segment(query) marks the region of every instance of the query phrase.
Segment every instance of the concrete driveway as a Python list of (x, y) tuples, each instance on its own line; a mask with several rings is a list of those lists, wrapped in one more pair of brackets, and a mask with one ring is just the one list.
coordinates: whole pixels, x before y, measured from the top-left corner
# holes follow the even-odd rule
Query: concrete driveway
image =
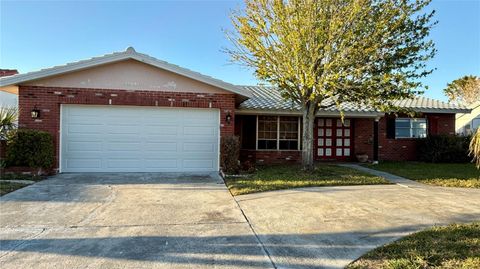
[(265, 246), (273, 261), (280, 268), (342, 268), (368, 251), (403, 236), (436, 224), (442, 225), (454, 222), (468, 222), (480, 220), (480, 189), (467, 189), (432, 187), (414, 183), (412, 188), (398, 185), (384, 185), (310, 188), (269, 192), (238, 196), (237, 200), (252, 226)]
[(405, 235), (432, 225), (480, 220), (480, 190), (431, 187), (416, 185), (409, 187), (393, 185), (309, 188), (244, 195), (236, 197), (241, 209), (218, 179), (209, 177), (172, 177), (156, 174), (63, 174), (12, 193), (0, 198), (0, 268), (240, 268), (341, 268), (367, 251)]
[(4, 196), (0, 200), (0, 268), (198, 268), (269, 268), (271, 264), (237, 205), (222, 182), (214, 177), (182, 177), (157, 174), (62, 174)]

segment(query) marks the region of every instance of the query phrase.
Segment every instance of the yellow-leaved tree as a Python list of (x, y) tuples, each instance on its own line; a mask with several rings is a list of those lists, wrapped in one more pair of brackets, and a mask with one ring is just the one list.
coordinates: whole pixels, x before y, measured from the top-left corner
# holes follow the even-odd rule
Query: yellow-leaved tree
[(392, 111), (394, 100), (412, 97), (426, 87), (419, 80), (432, 72), (425, 63), (435, 55), (434, 43), (428, 38), (431, 28), (436, 22), (432, 21), (434, 12), (424, 12), (424, 8), (429, 4), (429, 0), (245, 0), (245, 9), (232, 13), (233, 31), (227, 32), (227, 36), (232, 42), (232, 47), (225, 49), (233, 62), (242, 64), (253, 69), (257, 78), (276, 87), (285, 99), (300, 105), (303, 117), (302, 146), (302, 160), (304, 169), (309, 170), (313, 169), (313, 141), (314, 119), (320, 109), (333, 106), (338, 109), (339, 115), (343, 117), (342, 103), (351, 102), (382, 111)]

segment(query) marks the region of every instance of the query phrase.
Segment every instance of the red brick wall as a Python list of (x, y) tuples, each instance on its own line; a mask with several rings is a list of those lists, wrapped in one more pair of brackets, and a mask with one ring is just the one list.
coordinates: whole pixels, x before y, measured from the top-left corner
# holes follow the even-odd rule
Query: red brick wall
[(426, 115), (429, 127), (429, 134), (437, 134), (454, 135), (455, 133), (455, 114), (428, 114)]
[(241, 150), (240, 157), (241, 160), (244, 161), (248, 160), (254, 163), (263, 164), (271, 164), (294, 163), (299, 163), (301, 160), (301, 151), (277, 151), (275, 150), (271, 151), (263, 150), (259, 151), (253, 150)]
[[(379, 123), (379, 160), (391, 160), (395, 161), (416, 160), (417, 158), (416, 151), (417, 139), (388, 139), (386, 129), (386, 117), (383, 117)], [(440, 134), (453, 135), (455, 134), (455, 114), (426, 114), (422, 117), (427, 117), (428, 133), (432, 135)]]
[[(19, 86), (19, 105), (20, 109), (19, 122), (19, 128), (25, 128), (36, 129), (50, 132), (53, 136), (56, 147), (56, 167), (58, 167), (59, 141), (60, 115), (60, 104), (78, 104), (101, 105), (109, 105), (110, 100), (112, 105), (153, 106), (176, 107), (209, 108), (220, 108), (221, 130), (221, 136), (233, 134), (234, 130), (235, 94), (221, 94), (194, 93), (184, 92), (166, 92), (144, 91), (113, 90), (101, 89), (67, 88), (27, 86)], [(31, 110), (35, 107), (41, 111), (39, 119), (32, 119), (30, 114)], [(232, 117), (230, 125), (225, 122), (225, 117), (229, 111)]]
[(355, 155), (359, 153), (365, 153), (369, 156), (369, 160), (373, 158), (373, 134), (374, 136), (373, 129), (374, 119), (370, 118), (362, 119), (364, 118), (355, 118), (354, 121), (354, 126), (353, 130), (354, 134), (354, 150), (352, 156), (355, 161)]

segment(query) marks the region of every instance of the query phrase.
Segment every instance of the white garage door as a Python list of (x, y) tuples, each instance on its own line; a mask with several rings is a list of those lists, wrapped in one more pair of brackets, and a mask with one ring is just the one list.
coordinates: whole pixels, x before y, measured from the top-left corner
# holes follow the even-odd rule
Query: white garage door
[(155, 107), (118, 106), (62, 105), (61, 120), (61, 172), (68, 172), (201, 172), (218, 171), (219, 161), (219, 111), (214, 109), (165, 108)]

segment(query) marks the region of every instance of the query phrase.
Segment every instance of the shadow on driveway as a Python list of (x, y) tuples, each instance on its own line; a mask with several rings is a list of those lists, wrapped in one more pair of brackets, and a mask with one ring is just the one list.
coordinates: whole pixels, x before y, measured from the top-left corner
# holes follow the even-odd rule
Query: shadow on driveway
[[(62, 238), (40, 238), (20, 240), (0, 240), (0, 250), (5, 253), (1, 260), (3, 264), (11, 260), (22, 261), (21, 266), (32, 266), (38, 261), (37, 268), (42, 268), (43, 262), (48, 261), (50, 266), (61, 266), (63, 260), (67, 257), (83, 257), (92, 258), (112, 266), (127, 265), (132, 262), (140, 265), (144, 262), (154, 262), (149, 264), (154, 268), (156, 263), (167, 268), (175, 267), (182, 264), (197, 267), (216, 265), (232, 268), (244, 267), (253, 268), (267, 268), (271, 267), (253, 235), (227, 236), (106, 236), (91, 237), (100, 230), (79, 230), (80, 234), (89, 235), (78, 238), (63, 238), (62, 232), (53, 232), (41, 236), (62, 236)], [(414, 225), (372, 232), (358, 231), (343, 233), (289, 234), (275, 234), (261, 235), (262, 238), (269, 238), (265, 246), (275, 262), (277, 268), (322, 268), (326, 265), (340, 268), (346, 263), (375, 247), (386, 243), (412, 232), (425, 228), (427, 226)]]

